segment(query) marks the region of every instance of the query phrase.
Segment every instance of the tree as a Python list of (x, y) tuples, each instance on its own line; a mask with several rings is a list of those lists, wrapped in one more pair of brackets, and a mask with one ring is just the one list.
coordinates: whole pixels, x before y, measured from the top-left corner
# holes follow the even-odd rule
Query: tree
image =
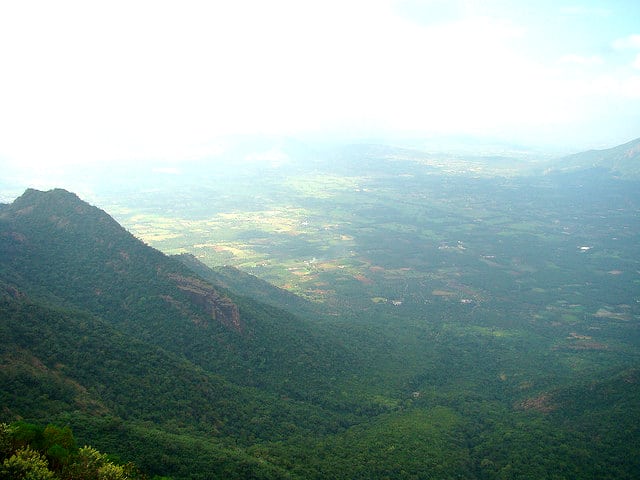
[(40, 426), (26, 422), (20, 421), (11, 424), (11, 435), (13, 439), (15, 448), (24, 448), (28, 446), (37, 449), (41, 448), (43, 437), (43, 430)]
[(10, 456), (13, 450), (13, 427), (5, 423), (0, 423), (0, 461), (2, 461)]
[(43, 430), (43, 440), (42, 449), (51, 463), (53, 469), (56, 470), (60, 469), (69, 462), (70, 456), (76, 449), (75, 439), (71, 430), (68, 426), (62, 428), (51, 424)]
[(53, 472), (49, 470), (47, 460), (38, 452), (29, 447), (26, 447), (19, 450), (9, 458), (5, 459), (0, 470), (0, 480), (52, 480), (56, 477)]
[(114, 464), (108, 460), (106, 455), (91, 447), (86, 446), (79, 449), (74, 462), (69, 467), (68, 471), (70, 480), (127, 480), (131, 478), (126, 472), (124, 467)]

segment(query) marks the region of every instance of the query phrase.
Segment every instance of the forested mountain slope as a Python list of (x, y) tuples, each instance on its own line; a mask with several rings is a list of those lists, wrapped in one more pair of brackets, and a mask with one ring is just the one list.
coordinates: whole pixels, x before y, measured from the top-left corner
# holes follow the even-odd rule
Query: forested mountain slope
[[(34, 303), (25, 298), (15, 298), (12, 291), (0, 300), (1, 332), (3, 339), (0, 355), (0, 388), (4, 419), (65, 423), (73, 425), (83, 442), (106, 448), (128, 461), (136, 461), (147, 473), (167, 474), (189, 477), (193, 474), (191, 461), (186, 453), (190, 449), (185, 443), (202, 436), (208, 439), (208, 451), (200, 461), (206, 471), (251, 471), (260, 479), (270, 468), (224, 441), (226, 435), (250, 435), (251, 419), (259, 410), (269, 411), (270, 407), (255, 392), (235, 386), (219, 377), (205, 372), (187, 361), (151, 345), (131, 338), (87, 313)], [(190, 433), (179, 440), (171, 439), (170, 433), (178, 430)]]
[[(337, 394), (328, 397), (330, 378), (335, 382), (350, 358), (345, 350), (309, 325), (289, 313), (242, 297), (237, 303), (195, 275), (191, 270), (135, 239), (104, 212), (79, 200), (74, 194), (61, 190), (42, 192), (30, 190), (12, 204), (3, 208), (0, 215), (0, 255), (2, 328), (2, 407), (6, 418), (49, 418), (75, 411), (82, 417), (112, 417), (134, 422), (149, 422), (171, 431), (186, 429), (197, 435), (212, 435), (241, 442), (258, 439), (274, 441), (286, 437), (338, 431), (357, 417), (352, 401)], [(100, 433), (88, 433), (94, 444), (101, 445)], [(328, 409), (342, 409), (340, 416)]]
[[(73, 194), (60, 190), (41, 193), (30, 189), (2, 213), (0, 249), (3, 258), (2, 271), (6, 282), (14, 285), (30, 297), (88, 311), (130, 336), (186, 357), (205, 370), (222, 372), (232, 380), (250, 386), (259, 386), (289, 395), (297, 395), (298, 380), (304, 377), (304, 397), (309, 395), (309, 374), (320, 382), (326, 372), (341, 368), (347, 353), (317, 334), (312, 325), (285, 312), (244, 298), (237, 303), (204, 281), (181, 263), (145, 245), (127, 232), (104, 212), (81, 201)], [(309, 356), (322, 364), (300, 362), (300, 357)], [(297, 329), (300, 335), (288, 335), (292, 329)]]

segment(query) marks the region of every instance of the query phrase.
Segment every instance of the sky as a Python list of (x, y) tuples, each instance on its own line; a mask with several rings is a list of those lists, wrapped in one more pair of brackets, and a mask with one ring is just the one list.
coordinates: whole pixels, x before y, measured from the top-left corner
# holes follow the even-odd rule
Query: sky
[(215, 157), (225, 136), (241, 134), (359, 138), (402, 136), (426, 139), (441, 136), (468, 136), (571, 151), (610, 147), (640, 137), (640, 2), (636, 0), (587, 1), (507, 0), (383, 0), (143, 1), (31, 1), (0, 1), (0, 166), (30, 168), (49, 166), (154, 160), (175, 161)]

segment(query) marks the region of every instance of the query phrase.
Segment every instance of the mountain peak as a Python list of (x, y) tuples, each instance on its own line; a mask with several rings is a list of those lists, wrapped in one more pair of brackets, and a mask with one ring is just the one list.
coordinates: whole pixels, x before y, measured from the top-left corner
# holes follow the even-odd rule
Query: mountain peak
[[(44, 191), (30, 189), (0, 212), (0, 255), (14, 270), (14, 278), (30, 279), (30, 290), (40, 295), (64, 298), (71, 304), (89, 307), (108, 320), (120, 321), (137, 317), (140, 322), (149, 322), (164, 316), (170, 319), (178, 317), (203, 327), (214, 321), (231, 330), (242, 333), (242, 326), (236, 305), (205, 282), (194, 277), (184, 265), (141, 242), (104, 211), (83, 201), (76, 195), (63, 189)], [(162, 312), (154, 317), (147, 314), (150, 306)], [(32, 267), (46, 258), (46, 269)]]
[(4, 210), (8, 215), (19, 216), (35, 213), (36, 214), (44, 214), (56, 217), (69, 217), (77, 214), (98, 213), (108, 217), (106, 213), (96, 207), (95, 208), (79, 198), (76, 194), (60, 188), (44, 191), (28, 188), (21, 196), (15, 199), (13, 203), (7, 206)]
[(84, 244), (84, 248), (90, 248), (90, 242), (98, 241), (116, 235), (125, 234), (131, 236), (112, 217), (102, 210), (83, 201), (75, 194), (60, 188), (44, 191), (29, 188), (11, 204), (4, 207), (0, 213), (0, 218), (13, 222), (15, 230), (23, 230), (27, 237), (40, 235), (44, 232), (48, 232), (45, 236), (47, 242), (68, 241), (78, 245)]
[(32, 188), (27, 188), (23, 194), (19, 197), (18, 197), (14, 203), (28, 203), (35, 204), (44, 201), (49, 201), (53, 200), (58, 201), (72, 201), (80, 203), (84, 203), (77, 195), (62, 188), (57, 188), (46, 191), (43, 191)]

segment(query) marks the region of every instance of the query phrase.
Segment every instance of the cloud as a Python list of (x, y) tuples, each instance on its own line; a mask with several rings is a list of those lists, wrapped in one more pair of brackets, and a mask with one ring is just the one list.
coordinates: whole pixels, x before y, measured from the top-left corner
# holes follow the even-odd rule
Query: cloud
[[(479, 8), (448, 8), (449, 2), (422, 2), (420, 22), (398, 11), (399, 2), (382, 0), (303, 2), (290, 0), (217, 2), (191, 1), (176, 3), (150, 1), (72, 2), (31, 2), (27, 0), (0, 5), (0, 106), (0, 156), (17, 163), (31, 162), (69, 164), (141, 159), (179, 160), (219, 155), (219, 137), (236, 133), (291, 134), (308, 131), (328, 131), (358, 134), (388, 130), (406, 130), (419, 133), (460, 132), (482, 134), (508, 133), (550, 125), (567, 125), (582, 114), (579, 105), (592, 94), (594, 70), (571, 66), (596, 66), (603, 60), (597, 56), (566, 55), (557, 61), (563, 37), (559, 35), (549, 56), (534, 55), (541, 33), (520, 15), (518, 22), (504, 13)], [(638, 48), (640, 35), (629, 35), (614, 42), (615, 49)], [(634, 90), (618, 78), (613, 96)], [(433, 16), (432, 12), (439, 4), (446, 12)]]
[(593, 7), (582, 5), (573, 5), (571, 6), (565, 6), (560, 8), (560, 13), (566, 15), (587, 16), (604, 17), (609, 16), (612, 14), (611, 10), (603, 7)]
[(450, 127), (461, 122), (462, 109), (482, 108), (477, 99), (495, 94), (501, 70), (517, 61), (505, 45), (520, 34), (515, 25), (489, 18), (466, 19), (424, 28), (394, 14), (391, 2), (326, 2), (315, 4), (283, 1), (265, 2), (187, 2), (179, 7), (159, 2), (116, 3), (98, 7), (64, 2), (48, 5), (35, 16), (26, 8), (13, 12), (20, 20), (5, 20), (5, 45), (20, 44), (17, 54), (5, 48), (14, 74), (2, 77), (5, 114), (0, 114), (0, 125), (7, 131), (16, 152), (37, 156), (65, 150), (65, 162), (133, 155), (163, 156), (209, 137), (240, 132), (268, 133), (329, 128), (354, 130), (389, 126), (421, 128)]
[(640, 34), (632, 34), (625, 37), (620, 38), (616, 39), (613, 43), (613, 47), (618, 50), (633, 49), (640, 49)]
[(629, 65), (634, 69), (640, 69), (640, 34), (632, 34), (625, 37), (619, 38), (614, 41), (612, 45), (615, 50), (622, 51), (635, 51), (637, 52), (632, 60)]
[(182, 172), (179, 168), (173, 167), (154, 167), (150, 170), (154, 173), (164, 174), (171, 175), (178, 175), (182, 174)]
[(608, 99), (616, 99), (640, 100), (640, 75), (631, 75), (623, 77), (610, 74), (603, 75), (599, 75), (589, 80), (574, 84), (574, 90), (577, 94), (586, 98), (591, 97), (598, 97)]
[(603, 58), (599, 55), (585, 56), (574, 54), (565, 55), (559, 59), (559, 63), (564, 64), (572, 64), (586, 66), (593, 66), (602, 65), (604, 62)]

